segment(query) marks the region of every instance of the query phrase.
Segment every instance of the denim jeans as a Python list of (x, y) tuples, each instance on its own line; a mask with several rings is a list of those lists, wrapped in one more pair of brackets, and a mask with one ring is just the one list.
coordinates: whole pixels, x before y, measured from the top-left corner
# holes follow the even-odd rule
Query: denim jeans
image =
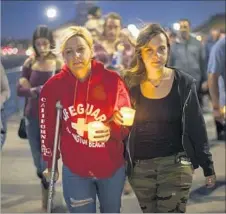
[(63, 168), (63, 177), (62, 175), (63, 183), (63, 190), (64, 198), (70, 213), (96, 213), (96, 196), (98, 196), (100, 204), (100, 209), (101, 213), (120, 213), (121, 203), (121, 197), (124, 185), (125, 179), (125, 166), (123, 166), (114, 173), (112, 177), (104, 179), (100, 179), (85, 177), (81, 177), (71, 172), (69, 168), (64, 165)]
[(4, 144), (6, 139), (7, 129), (7, 123), (6, 116), (4, 110), (5, 109), (1, 109), (1, 120), (2, 124), (1, 135), (1, 150)]
[(46, 169), (46, 164), (43, 160), (41, 156), (41, 148), (40, 131), (39, 122), (38, 118), (28, 117), (26, 117), (26, 128), (28, 139), (30, 146), (34, 164), (36, 168), (37, 174), (40, 174), (41, 176), (42, 172)]

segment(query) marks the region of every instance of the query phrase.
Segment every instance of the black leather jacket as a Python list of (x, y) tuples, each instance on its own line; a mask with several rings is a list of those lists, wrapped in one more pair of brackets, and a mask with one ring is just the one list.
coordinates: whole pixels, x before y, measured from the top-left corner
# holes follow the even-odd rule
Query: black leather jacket
[[(215, 174), (213, 165), (212, 156), (209, 150), (209, 145), (208, 140), (204, 118), (199, 103), (197, 95), (195, 80), (189, 75), (177, 69), (173, 68), (175, 71), (175, 78), (178, 79), (178, 90), (180, 97), (181, 102), (182, 118), (181, 124), (183, 132), (182, 133), (182, 144), (185, 152), (187, 156), (190, 160), (192, 164), (194, 169), (198, 168), (200, 165), (203, 169), (205, 176), (209, 176)], [(130, 177), (133, 168), (134, 160), (133, 161), (134, 153), (134, 147), (135, 143), (134, 141), (136, 125), (136, 121), (135, 121), (128, 138), (126, 147), (127, 151), (126, 157), (127, 161), (127, 173)], [(131, 99), (136, 101), (137, 91), (137, 87), (135, 87), (130, 89)]]

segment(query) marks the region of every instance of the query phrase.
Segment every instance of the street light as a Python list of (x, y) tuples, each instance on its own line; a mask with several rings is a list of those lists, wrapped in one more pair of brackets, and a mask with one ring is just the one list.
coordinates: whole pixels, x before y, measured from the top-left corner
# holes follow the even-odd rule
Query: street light
[(137, 26), (133, 24), (129, 24), (127, 27), (128, 31), (129, 30), (133, 37), (137, 38), (139, 34), (140, 30), (136, 27)]
[(57, 10), (54, 8), (47, 8), (46, 13), (47, 17), (50, 19), (51, 19), (55, 18), (57, 14)]
[(196, 38), (198, 41), (202, 41), (202, 36), (201, 35), (197, 35)]
[(174, 23), (173, 25), (173, 29), (176, 31), (180, 30), (180, 24), (178, 23)]

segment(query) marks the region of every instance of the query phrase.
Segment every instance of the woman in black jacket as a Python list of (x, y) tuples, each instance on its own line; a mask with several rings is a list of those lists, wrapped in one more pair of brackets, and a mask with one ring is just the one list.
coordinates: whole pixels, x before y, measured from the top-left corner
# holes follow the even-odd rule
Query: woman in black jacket
[[(166, 32), (157, 24), (151, 24), (141, 31), (137, 40), (135, 57), (130, 70), (125, 73), (125, 80), (130, 90), (132, 102), (136, 110), (134, 125), (131, 131), (127, 146), (129, 167), (132, 171), (130, 181), (137, 197), (143, 212), (185, 212), (190, 189), (191, 187), (193, 170), (201, 166), (203, 169), (207, 187), (214, 187), (216, 178), (213, 165), (212, 156), (209, 151), (209, 147), (204, 119), (200, 107), (197, 96), (194, 79), (190, 76), (177, 69), (166, 66), (169, 55), (170, 45)], [(116, 121), (120, 124), (120, 114), (118, 114)]]

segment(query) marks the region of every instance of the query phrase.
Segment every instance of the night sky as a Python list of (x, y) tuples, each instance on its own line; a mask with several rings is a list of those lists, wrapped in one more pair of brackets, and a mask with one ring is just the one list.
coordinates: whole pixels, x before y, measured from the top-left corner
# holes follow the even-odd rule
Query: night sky
[[(127, 25), (132, 23), (139, 24), (142, 22), (156, 22), (169, 27), (180, 18), (188, 18), (191, 22), (193, 27), (195, 27), (207, 20), (211, 15), (215, 15), (217, 13), (225, 13), (225, 1), (197, 1), (193, 0), (187, 1), (162, 1), (97, 1), (96, 5), (102, 7), (103, 14), (110, 12), (117, 12), (122, 16), (124, 25)], [(71, 20), (75, 17), (75, 1), (5, 1), (7, 0), (1, 2), (1, 37), (25, 38), (27, 39), (31, 38), (33, 32), (37, 25), (42, 24), (46, 24), (51, 28), (55, 28), (64, 23)], [(55, 6), (58, 10), (58, 16), (53, 20), (48, 20), (45, 14), (45, 9), (50, 6)]]

